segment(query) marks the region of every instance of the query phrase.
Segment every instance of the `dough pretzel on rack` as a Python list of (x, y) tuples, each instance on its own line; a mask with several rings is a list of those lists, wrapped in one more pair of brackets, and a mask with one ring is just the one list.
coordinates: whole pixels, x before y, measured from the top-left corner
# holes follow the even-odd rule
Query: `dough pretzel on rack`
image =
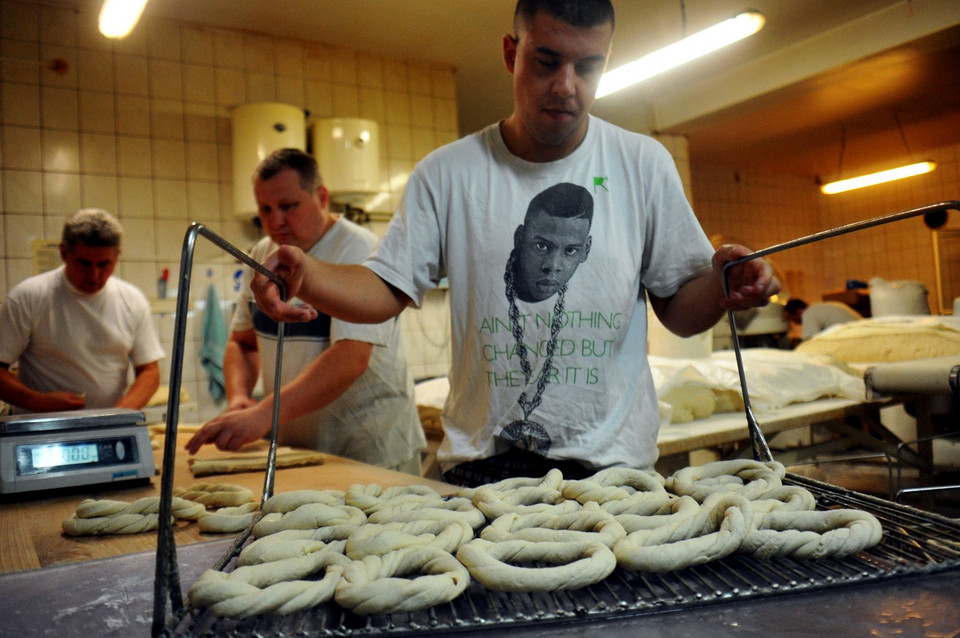
[(478, 529), (488, 522), (483, 512), (473, 505), (471, 500), (460, 497), (434, 502), (430, 502), (425, 504), (411, 501), (402, 502), (392, 506), (382, 507), (369, 516), (369, 522), (380, 524), (397, 522), (403, 523), (421, 520), (450, 521), (460, 520), (468, 524), (472, 529)]
[[(345, 566), (349, 563), (349, 559), (336, 551), (319, 551), (296, 557), (254, 565), (240, 567), (229, 573), (213, 570), (206, 570), (190, 588), (188, 594), (190, 602), (194, 607), (207, 609), (216, 616), (240, 619), (262, 614), (284, 615), (313, 607), (332, 598)], [(321, 580), (303, 580), (322, 570), (326, 573)]]
[(359, 527), (346, 541), (344, 552), (352, 560), (359, 560), (368, 555), (383, 555), (393, 551), (429, 545), (452, 554), (461, 546), (474, 538), (474, 530), (469, 524), (461, 520), (444, 521), (425, 519), (403, 523), (398, 522), (383, 524), (367, 523)]
[[(336, 588), (335, 599), (339, 605), (358, 614), (384, 614), (422, 609), (452, 600), (461, 594), (469, 584), (470, 576), (467, 570), (451, 553), (429, 546), (394, 551), (383, 555), (369, 555), (358, 561), (353, 561), (344, 569), (343, 576)], [(412, 578), (402, 578), (413, 574), (420, 574)]]
[(423, 485), (393, 486), (385, 488), (377, 484), (354, 484), (349, 487), (345, 494), (344, 499), (345, 504), (356, 507), (369, 515), (385, 507), (394, 507), (400, 503), (406, 502), (425, 505), (442, 501), (443, 497), (431, 487)]
[(679, 470), (664, 481), (667, 490), (677, 495), (688, 495), (703, 503), (710, 495), (720, 492), (734, 492), (749, 500), (754, 500), (782, 485), (785, 469), (783, 465), (777, 461), (763, 462), (745, 459), (716, 461), (697, 466), (690, 466)]
[(201, 532), (210, 533), (234, 533), (244, 530), (252, 524), (259, 510), (259, 503), (252, 502), (234, 507), (225, 507), (212, 512), (208, 512), (199, 518), (198, 525)]
[(615, 518), (623, 527), (628, 534), (643, 530), (650, 530), (667, 525), (679, 525), (681, 521), (695, 516), (701, 511), (701, 505), (693, 498), (689, 496), (669, 498), (656, 510), (649, 514), (618, 514)]
[(564, 482), (562, 491), (565, 497), (584, 503), (591, 501), (599, 503), (602, 509), (614, 515), (629, 514), (645, 515), (657, 511), (670, 497), (664, 487), (664, 480), (660, 475), (630, 468), (613, 467), (602, 470), (587, 479)]
[[(599, 542), (534, 542), (523, 540), (512, 540), (493, 542), (478, 537), (458, 550), (457, 557), (467, 568), (473, 578), (491, 590), (514, 592), (548, 592), (580, 588), (604, 580), (616, 567), (617, 561), (611, 549)], [(545, 562), (549, 566), (536, 566)]]
[(850, 555), (878, 544), (882, 540), (883, 531), (880, 523), (871, 513), (853, 509), (831, 509), (833, 510), (802, 511), (776, 510), (763, 515), (758, 529), (749, 534), (740, 549), (761, 558), (780, 556), (789, 556), (803, 559)]
[(199, 482), (184, 488), (176, 488), (173, 495), (202, 504), (208, 507), (233, 507), (242, 505), (256, 500), (251, 490), (241, 486), (230, 484)]
[(579, 510), (559, 515), (552, 512), (538, 512), (526, 514), (508, 513), (497, 518), (481, 531), (481, 538), (495, 542), (510, 540), (523, 540), (535, 542), (599, 542), (611, 548), (626, 535), (626, 531), (613, 515), (603, 511), (596, 502), (589, 502)]
[(253, 534), (256, 539), (283, 530), (295, 529), (304, 530), (311, 530), (322, 527), (338, 525), (359, 525), (365, 523), (366, 517), (361, 510), (350, 506), (333, 506), (320, 503), (307, 503), (292, 511), (282, 514), (275, 512), (264, 516), (253, 526)]
[(344, 504), (344, 492), (337, 490), (321, 490), (303, 489), (278, 493), (267, 499), (262, 508), (263, 514), (278, 513), (287, 513), (309, 503), (321, 503), (333, 506)]
[(648, 530), (642, 530), (631, 533), (613, 548), (619, 566), (638, 571), (665, 572), (700, 564), (726, 556), (738, 550), (745, 539), (754, 527), (754, 515), (749, 501), (735, 494), (719, 493), (707, 499), (695, 516), (682, 519), (675, 523)]

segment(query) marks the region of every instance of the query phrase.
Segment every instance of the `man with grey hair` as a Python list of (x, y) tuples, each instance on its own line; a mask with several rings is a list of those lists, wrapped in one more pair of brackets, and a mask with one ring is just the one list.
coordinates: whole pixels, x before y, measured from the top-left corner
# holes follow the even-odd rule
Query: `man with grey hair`
[[(121, 251), (122, 227), (113, 216), (101, 209), (83, 209), (73, 214), (65, 223), (59, 248), (63, 265), (53, 270), (30, 277), (13, 287), (0, 309), (0, 398), (14, 407), (15, 412), (51, 412), (89, 408), (142, 408), (159, 387), (160, 374), (158, 362), (164, 355), (152, 323), (149, 301), (137, 287), (112, 275)], [(9, 368), (18, 361), (19, 372), (15, 375)], [(129, 370), (133, 366), (134, 381), (129, 384)]]

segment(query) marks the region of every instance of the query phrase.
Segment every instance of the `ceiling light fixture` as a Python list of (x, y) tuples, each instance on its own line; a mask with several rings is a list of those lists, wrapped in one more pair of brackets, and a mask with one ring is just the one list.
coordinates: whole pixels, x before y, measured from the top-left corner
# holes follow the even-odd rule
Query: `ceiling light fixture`
[(137, 23), (148, 0), (104, 0), (99, 17), (99, 30), (105, 37), (120, 39), (128, 35)]
[(596, 98), (600, 98), (688, 62), (750, 36), (762, 29), (765, 23), (765, 18), (760, 12), (744, 12), (631, 62), (604, 73), (599, 82)]
[(834, 194), (875, 185), (887, 182), (928, 173), (936, 169), (937, 163), (929, 160), (921, 162), (847, 179), (827, 183), (820, 188), (824, 194)]

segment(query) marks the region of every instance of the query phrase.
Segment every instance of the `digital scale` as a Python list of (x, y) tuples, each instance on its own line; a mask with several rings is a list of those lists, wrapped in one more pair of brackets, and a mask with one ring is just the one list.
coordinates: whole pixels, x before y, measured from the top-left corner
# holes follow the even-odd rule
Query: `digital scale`
[(151, 478), (154, 474), (154, 462), (149, 433), (144, 424), (144, 413), (129, 409), (109, 408), (60, 412), (24, 414), (0, 417), (0, 494), (19, 493), (85, 485), (104, 484)]

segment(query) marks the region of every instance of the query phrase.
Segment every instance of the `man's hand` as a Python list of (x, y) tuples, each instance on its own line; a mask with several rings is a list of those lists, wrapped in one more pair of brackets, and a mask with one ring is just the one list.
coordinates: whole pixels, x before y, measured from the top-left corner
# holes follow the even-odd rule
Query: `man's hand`
[(245, 445), (263, 438), (271, 430), (271, 417), (262, 415), (263, 410), (256, 406), (247, 408), (241, 408), (226, 412), (208, 422), (197, 431), (185, 445), (185, 450), (191, 454), (195, 454), (204, 444), (214, 443), (218, 449), (225, 451), (238, 451)]
[[(279, 290), (275, 283), (258, 271), (254, 270), (251, 288), (259, 308), (274, 320), (289, 322), (304, 322), (314, 320), (318, 315), (317, 310), (308, 305), (294, 306), (281, 300)], [(263, 266), (284, 281), (288, 299), (295, 297), (300, 290), (307, 266), (307, 258), (301, 249), (291, 246), (282, 246), (263, 261)]]
[[(738, 311), (767, 305), (769, 297), (779, 292), (781, 284), (775, 276), (771, 265), (762, 259), (754, 259), (730, 268), (727, 277), (728, 296), (721, 300), (722, 307), (728, 310)], [(724, 264), (748, 256), (752, 252), (740, 245), (723, 245), (714, 254), (712, 262), (715, 272), (722, 278)]]
[(30, 409), (35, 412), (53, 412), (77, 410), (81, 409), (85, 407), (85, 396), (70, 392), (62, 391), (55, 392), (43, 393), (38, 396), (36, 400), (32, 402)]

